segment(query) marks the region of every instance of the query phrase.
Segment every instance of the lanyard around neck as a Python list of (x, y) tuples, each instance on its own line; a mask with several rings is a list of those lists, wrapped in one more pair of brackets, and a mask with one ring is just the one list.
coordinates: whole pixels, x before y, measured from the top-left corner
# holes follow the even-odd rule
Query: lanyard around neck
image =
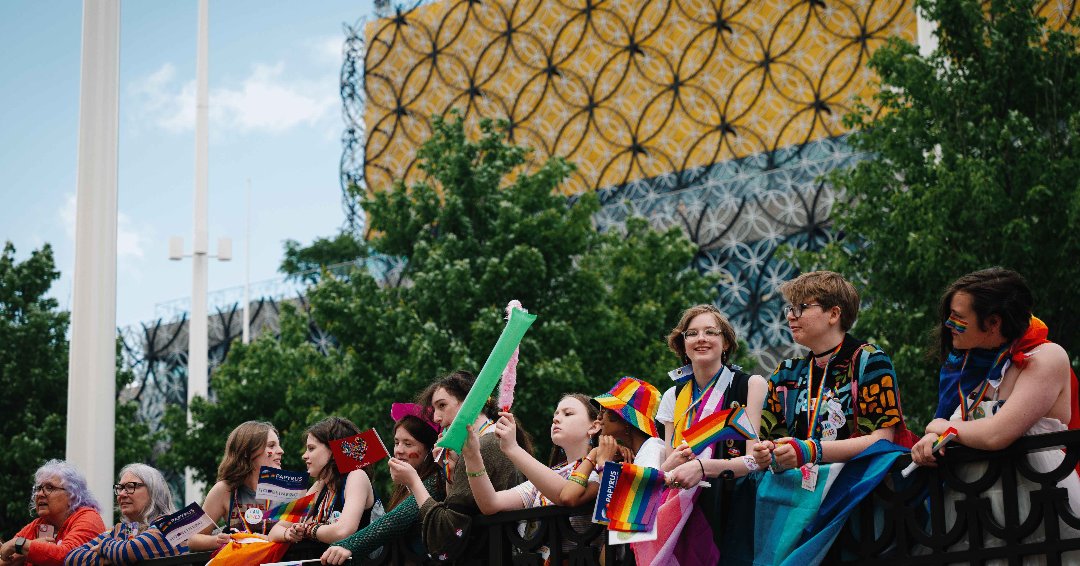
[(816, 426), (818, 415), (820, 410), (822, 397), (827, 379), (827, 370), (834, 356), (838, 353), (844, 343), (842, 341), (831, 353), (823, 368), (816, 398), (812, 396), (813, 390), (813, 375), (816, 364), (814, 360), (810, 360), (808, 374), (808, 385), (807, 389), (808, 397), (808, 413), (807, 411), (808, 424), (807, 439), (813, 437)]

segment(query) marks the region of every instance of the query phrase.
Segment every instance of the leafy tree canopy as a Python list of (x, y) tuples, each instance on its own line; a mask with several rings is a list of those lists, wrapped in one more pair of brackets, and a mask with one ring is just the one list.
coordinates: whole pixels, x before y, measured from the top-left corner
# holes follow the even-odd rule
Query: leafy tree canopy
[[(663, 340), (684, 307), (712, 300), (714, 283), (689, 267), (696, 248), (676, 229), (657, 233), (642, 219), (631, 219), (622, 233), (598, 233), (590, 220), (599, 203), (591, 193), (570, 202), (556, 189), (573, 167), (558, 157), (535, 165), (527, 149), (507, 144), (502, 124), (482, 122), (480, 139), (470, 140), (460, 118), (433, 118), (433, 134), (418, 153), (426, 180), (373, 193), (363, 201), (372, 235), (368, 241), (355, 241), (363, 254), (407, 258), (400, 284), (381, 282), (359, 268), (345, 277), (325, 277), (309, 294), (311, 321), (296, 313), (284, 316), (280, 341), (266, 335), (247, 347), (236, 347), (212, 380), (217, 402), (195, 405), (196, 426), (189, 437), (174, 433), (172, 453), (182, 461), (196, 462), (205, 479), (212, 479), (227, 434), (237, 423), (250, 418), (271, 419), (283, 432), (289, 457), (283, 465), (298, 467), (300, 431), (323, 414), (339, 414), (353, 419), (361, 427), (376, 426), (389, 438), (389, 409), (392, 402), (411, 401), (432, 379), (457, 368), (478, 372), (502, 330), (505, 304), (514, 298), (540, 317), (522, 342), (514, 410), (544, 450), (550, 446), (547, 429), (560, 393), (578, 391), (593, 395), (606, 391), (623, 375), (636, 375), (665, 388), (666, 372), (679, 364)], [(325, 357), (303, 339), (310, 321), (333, 336), (338, 346)], [(329, 252), (330, 263), (348, 259)], [(172, 430), (185, 430), (178, 416)]]
[[(17, 261), (15, 245), (7, 241), (0, 257), (0, 349), (0, 390), (7, 393), (0, 398), (0, 437), (4, 442), (5, 464), (0, 472), (0, 500), (4, 506), (0, 518), (0, 532), (13, 533), (32, 520), (28, 508), (35, 470), (48, 459), (65, 457), (68, 372), (68, 337), (69, 313), (59, 309), (57, 301), (46, 294), (58, 276), (51, 247), (47, 244), (23, 261)], [(153, 441), (147, 426), (136, 418), (136, 404), (130, 402), (117, 404), (116, 451), (115, 465), (119, 467), (133, 461), (147, 461)], [(117, 391), (121, 390), (134, 378), (130, 372), (117, 372)]]
[(1080, 219), (1080, 58), (1075, 31), (1050, 31), (1035, 13), (1033, 0), (918, 1), (930, 20), (937, 21), (939, 46), (929, 57), (920, 56), (916, 46), (894, 39), (876, 52), (869, 63), (880, 78), (879, 115), (864, 107), (846, 118), (856, 130), (851, 142), (874, 157), (832, 177), (851, 201), (835, 211), (836, 227), (846, 236), (819, 253), (800, 256), (800, 268), (830, 268), (857, 279), (866, 301), (857, 332), (879, 342), (895, 358), (907, 413), (917, 430), (930, 419), (936, 403), (938, 361), (931, 334), (941, 323), (936, 312), (944, 288), (960, 275), (997, 264), (1024, 273), (1036, 295), (1036, 313), (1051, 327), (1051, 337), (1074, 354), (1080, 353), (1080, 304), (1073, 300), (1080, 275), (1080, 242), (1074, 228)]

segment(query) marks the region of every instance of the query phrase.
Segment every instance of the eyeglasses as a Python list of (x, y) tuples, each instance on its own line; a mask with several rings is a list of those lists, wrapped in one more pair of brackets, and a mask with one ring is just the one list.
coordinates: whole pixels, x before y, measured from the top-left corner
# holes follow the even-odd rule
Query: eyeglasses
[(706, 337), (713, 338), (719, 338), (722, 334), (719, 328), (713, 327), (709, 327), (701, 331), (694, 329), (687, 330), (681, 333), (685, 340), (698, 337), (703, 332)]
[(822, 307), (824, 311), (824, 305), (817, 303), (803, 303), (798, 305), (790, 304), (784, 305), (783, 312), (785, 317), (790, 316), (796, 319), (801, 317), (805, 309), (814, 306)]
[(42, 490), (46, 495), (50, 495), (56, 491), (66, 491), (66, 489), (62, 487), (46, 483), (44, 484), (38, 484), (34, 485), (32, 489), (32, 493), (37, 493)]
[(114, 493), (119, 496), (122, 491), (128, 494), (133, 494), (136, 489), (140, 487), (144, 487), (147, 485), (145, 483), (135, 482), (129, 482), (121, 484), (115, 484), (113, 487)]

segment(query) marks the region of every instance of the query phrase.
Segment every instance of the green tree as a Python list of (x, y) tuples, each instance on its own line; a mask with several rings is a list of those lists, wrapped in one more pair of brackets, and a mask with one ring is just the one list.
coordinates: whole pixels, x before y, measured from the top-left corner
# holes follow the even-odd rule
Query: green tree
[[(60, 310), (55, 299), (47, 296), (48, 289), (59, 276), (54, 263), (51, 246), (47, 244), (21, 262), (16, 261), (14, 246), (8, 241), (0, 258), (0, 344), (0, 390), (7, 392), (0, 401), (0, 414), (6, 416), (0, 424), (0, 438), (4, 439), (5, 466), (0, 474), (0, 499), (4, 506), (0, 519), (0, 532), (11, 534), (29, 522), (29, 492), (35, 470), (48, 459), (65, 457), (68, 372), (68, 312)], [(130, 462), (144, 462), (149, 459), (156, 440), (145, 423), (138, 419), (136, 402), (118, 402), (116, 407), (115, 460), (116, 469)], [(135, 378), (130, 371), (118, 369), (116, 380), (118, 393)], [(118, 343), (117, 368), (121, 367)]]
[(401, 276), (379, 281), (367, 270), (356, 269), (344, 276), (325, 276), (309, 293), (312, 322), (335, 338), (337, 345), (326, 357), (305, 341), (308, 320), (298, 313), (285, 317), (280, 341), (264, 338), (245, 348), (235, 348), (213, 379), (216, 403), (195, 405), (196, 427), (185, 437), (183, 422), (174, 422), (173, 453), (197, 462), (208, 478), (228, 430), (246, 418), (270, 418), (283, 430), (290, 454), (299, 441), (297, 432), (323, 414), (343, 414), (363, 427), (377, 425), (388, 440), (390, 403), (411, 400), (436, 377), (457, 368), (478, 372), (502, 330), (505, 304), (514, 298), (540, 317), (522, 342), (514, 410), (545, 453), (550, 444), (546, 428), (561, 393), (579, 391), (595, 395), (607, 390), (623, 375), (636, 375), (666, 388), (666, 372), (679, 363), (663, 344), (683, 308), (713, 299), (715, 283), (689, 267), (696, 248), (676, 229), (657, 233), (642, 219), (630, 219), (623, 232), (598, 233), (591, 222), (599, 201), (590, 193), (570, 202), (556, 190), (573, 169), (561, 158), (533, 164), (528, 150), (507, 144), (500, 124), (483, 121), (479, 140), (468, 140), (461, 120), (433, 118), (433, 136), (418, 152), (425, 180), (408, 186), (402, 183), (364, 199), (372, 239), (358, 242), (362, 257), (407, 257)]
[(872, 56), (870, 64), (880, 78), (879, 115), (864, 107), (846, 118), (857, 130), (850, 141), (874, 157), (832, 177), (851, 200), (833, 215), (839, 232), (846, 236), (819, 253), (799, 257), (801, 269), (828, 267), (856, 278), (868, 303), (860, 316), (858, 332), (877, 341), (894, 357), (910, 422), (918, 431), (936, 407), (937, 361), (931, 334), (941, 323), (936, 314), (941, 292), (952, 280), (967, 272), (999, 264), (1023, 273), (1035, 291), (1037, 313), (1051, 327), (1051, 337), (1075, 354), (1080, 352), (1080, 305), (1072, 300), (1080, 273), (1080, 242), (1073, 228), (1080, 219), (1080, 54), (1075, 33), (1048, 30), (1035, 13), (1033, 0), (918, 1), (918, 5), (937, 25), (938, 49), (924, 58), (914, 45), (895, 39)]
[(59, 273), (55, 268), (51, 246), (47, 244), (22, 261), (17, 261), (14, 244), (7, 242), (0, 258), (0, 345), (0, 391), (6, 392), (0, 399), (0, 437), (3, 441), (5, 463), (0, 474), (0, 499), (4, 506), (0, 519), (0, 531), (9, 536), (30, 521), (28, 507), (34, 471), (48, 458), (63, 457), (65, 446), (65, 430), (68, 348), (66, 333), (69, 321), (68, 313), (59, 309), (56, 300), (46, 295)]

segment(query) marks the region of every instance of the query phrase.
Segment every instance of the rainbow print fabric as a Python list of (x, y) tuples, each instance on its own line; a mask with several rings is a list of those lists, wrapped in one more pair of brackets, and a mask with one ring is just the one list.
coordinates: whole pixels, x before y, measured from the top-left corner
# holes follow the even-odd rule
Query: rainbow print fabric
[(316, 493), (312, 493), (298, 499), (281, 504), (269, 510), (266, 516), (266, 520), (275, 521), (299, 522), (306, 516), (314, 501)]
[(665, 489), (665, 477), (661, 470), (622, 462), (619, 476), (606, 511), (609, 530), (628, 532), (647, 532), (655, 520)]
[(683, 436), (685, 441), (696, 455), (701, 455), (707, 447), (724, 440), (745, 440), (756, 437), (749, 417), (746, 413), (744, 407), (738, 407), (733, 409), (715, 412), (699, 421), (686, 430)]

